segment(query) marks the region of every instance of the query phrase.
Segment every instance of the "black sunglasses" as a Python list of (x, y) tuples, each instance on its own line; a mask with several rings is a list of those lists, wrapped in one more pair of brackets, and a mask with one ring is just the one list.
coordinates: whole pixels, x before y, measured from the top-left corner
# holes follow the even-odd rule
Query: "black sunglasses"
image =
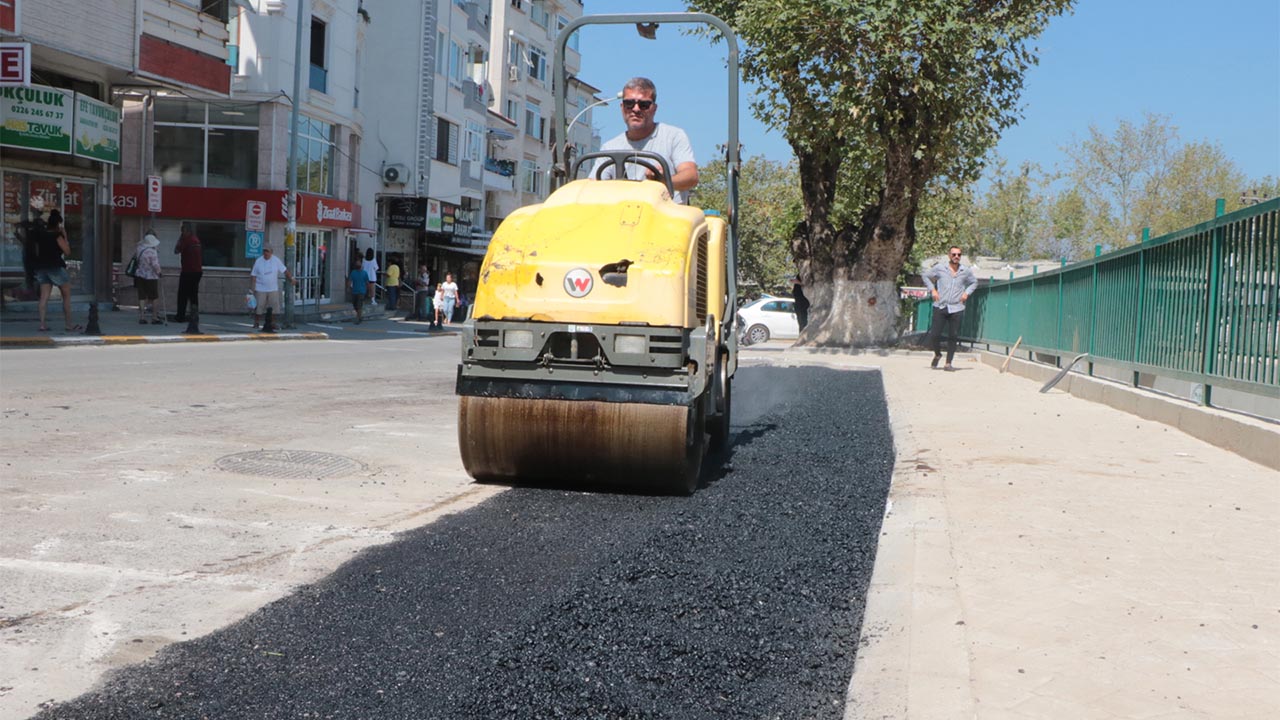
[(622, 106), (626, 109), (630, 110), (637, 106), (643, 111), (647, 111), (655, 102), (651, 100), (624, 99), (622, 102)]

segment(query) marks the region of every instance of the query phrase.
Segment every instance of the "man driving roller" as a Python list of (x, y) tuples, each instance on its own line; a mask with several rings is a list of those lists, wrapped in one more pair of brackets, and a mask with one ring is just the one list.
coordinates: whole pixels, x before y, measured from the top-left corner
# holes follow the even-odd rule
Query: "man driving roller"
[[(623, 88), (621, 111), (627, 128), (625, 132), (609, 140), (601, 147), (601, 151), (625, 150), (630, 149), (657, 153), (666, 159), (673, 172), (671, 179), (674, 190), (673, 201), (687, 205), (689, 191), (698, 184), (698, 168), (688, 135), (681, 129), (667, 123), (657, 123), (654, 119), (657, 110), (656, 87), (650, 79), (635, 76)], [(652, 179), (663, 181), (654, 171), (632, 163), (627, 163), (627, 176), (634, 180)], [(615, 178), (615, 167), (611, 164), (600, 173), (599, 179), (606, 180)], [(590, 177), (597, 177), (595, 172), (605, 160), (598, 159)]]

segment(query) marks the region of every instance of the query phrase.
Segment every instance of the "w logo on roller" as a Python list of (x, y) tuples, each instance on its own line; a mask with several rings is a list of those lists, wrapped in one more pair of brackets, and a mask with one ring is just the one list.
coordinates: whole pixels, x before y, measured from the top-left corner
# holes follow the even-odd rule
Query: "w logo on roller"
[(593, 286), (593, 278), (589, 271), (583, 268), (576, 268), (566, 273), (563, 285), (566, 292), (571, 296), (577, 298), (583, 297), (590, 293)]

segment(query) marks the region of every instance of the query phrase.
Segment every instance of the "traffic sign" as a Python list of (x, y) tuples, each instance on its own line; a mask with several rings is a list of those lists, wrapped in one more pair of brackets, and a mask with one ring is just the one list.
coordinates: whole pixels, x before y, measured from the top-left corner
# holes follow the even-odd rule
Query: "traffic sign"
[(246, 202), (246, 230), (260, 232), (265, 230), (265, 223), (266, 203), (262, 201), (250, 200)]
[(245, 258), (256, 258), (261, 256), (264, 242), (264, 236), (263, 232), (257, 231), (246, 231), (245, 254)]
[(162, 185), (161, 176), (147, 176), (147, 186), (148, 212), (153, 213), (158, 213), (162, 211)]

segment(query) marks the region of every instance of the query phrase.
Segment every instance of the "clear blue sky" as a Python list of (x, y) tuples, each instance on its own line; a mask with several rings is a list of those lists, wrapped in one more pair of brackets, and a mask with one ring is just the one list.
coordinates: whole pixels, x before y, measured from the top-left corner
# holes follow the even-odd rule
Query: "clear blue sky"
[[(1147, 111), (1169, 116), (1183, 141), (1217, 141), (1247, 176), (1280, 175), (1280, 0), (1079, 0), (1074, 14), (1056, 18), (1038, 41), (1040, 64), (1028, 72), (1022, 97), (1025, 118), (1006, 132), (997, 150), (1014, 166), (1027, 159), (1050, 170), (1064, 159), (1060, 147), (1085, 136), (1091, 123), (1109, 132), (1120, 118), (1139, 122)], [(584, 58), (581, 76), (607, 94), (617, 91), (633, 74), (650, 76), (659, 87), (659, 119), (687, 129), (700, 163), (710, 161), (726, 136), (725, 48), (675, 32), (675, 27), (660, 28), (657, 41), (642, 40), (631, 26), (594, 26), (584, 29), (580, 47)], [(749, 114), (751, 87), (742, 86), (741, 131), (746, 154), (787, 161), (791, 150), (777, 132), (769, 132)], [(586, 0), (586, 13), (683, 11), (685, 5), (677, 0)], [(595, 124), (606, 140), (623, 129), (616, 103), (595, 109)]]

